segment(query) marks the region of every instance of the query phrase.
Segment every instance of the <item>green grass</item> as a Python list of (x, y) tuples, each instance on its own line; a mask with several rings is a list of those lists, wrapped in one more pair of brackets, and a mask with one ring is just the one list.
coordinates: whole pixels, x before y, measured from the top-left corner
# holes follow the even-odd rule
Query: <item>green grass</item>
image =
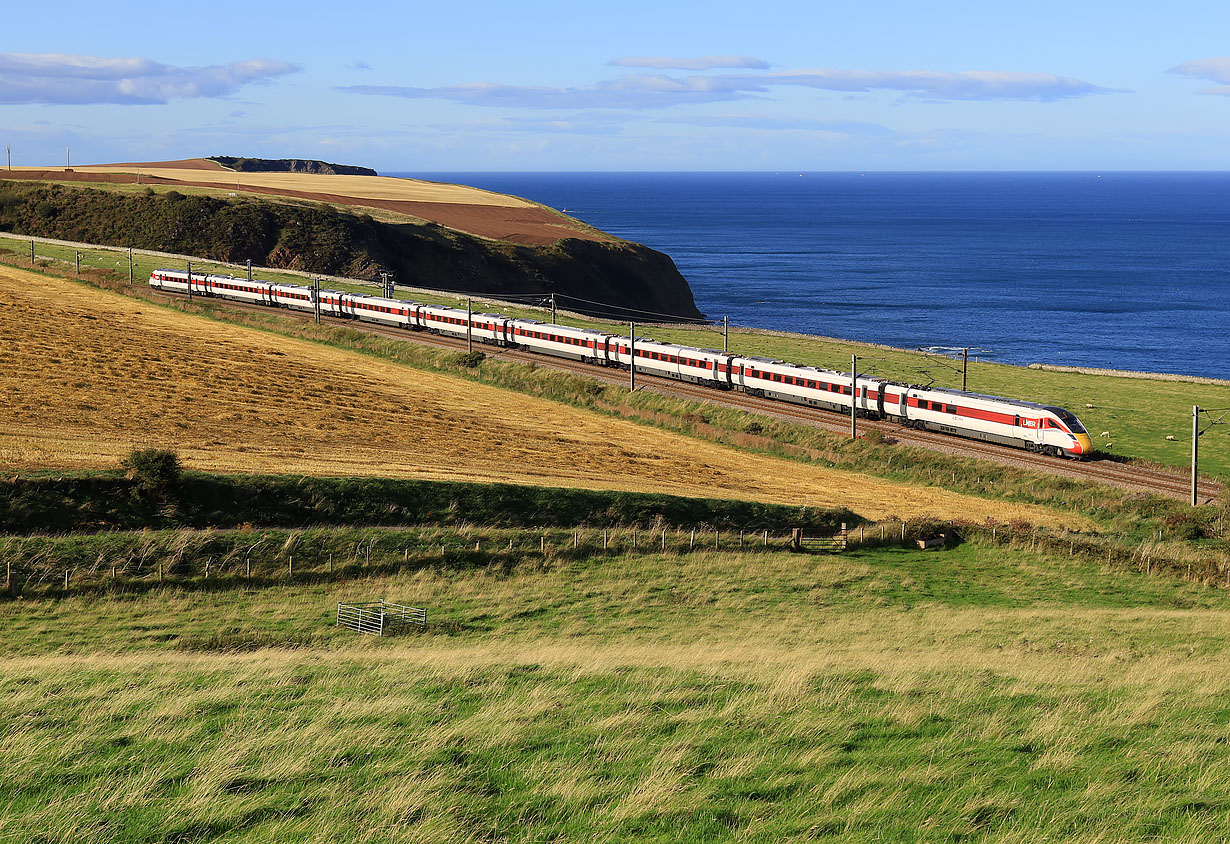
[[(441, 566), (369, 578), (221, 593), (164, 589), (152, 593), (11, 602), (0, 608), (0, 842), (649, 840), (654, 841), (1222, 841), (1230, 824), (1230, 761), (1226, 753), (1228, 593), (1177, 580), (1106, 571), (1086, 563), (971, 543), (944, 553), (876, 549), (836, 558), (762, 552), (593, 556), (494, 568)], [(386, 640), (363, 639), (331, 627), (335, 602), (380, 597), (427, 605), (434, 625), (427, 633)]]
[[(1090, 430), (1095, 446), (1112, 455), (1181, 468), (1190, 466), (1191, 406), (1230, 408), (1230, 386), (1046, 371), (975, 361), (969, 365), (968, 388), (978, 391), (1021, 398), (1067, 407), (1077, 414)], [(737, 329), (731, 329), (731, 351), (849, 371), (851, 353), (861, 356), (860, 370), (902, 381), (949, 387), (960, 387), (959, 363), (905, 350), (896, 350), (837, 340)], [(650, 326), (639, 332), (664, 341), (721, 348), (720, 327)], [(1230, 449), (1226, 449), (1226, 428), (1221, 426), (1202, 438), (1201, 472), (1211, 476), (1230, 477)], [(112, 252), (84, 250), (82, 266), (114, 271), (127, 278), (127, 258)], [(491, 310), (522, 318), (548, 319), (544, 310), (473, 299), (474, 310)], [(568, 324), (617, 332), (626, 331), (626, 325), (569, 314), (560, 320)], [(135, 280), (146, 284), (151, 271), (168, 263), (164, 260), (135, 255)], [(418, 301), (464, 307), (465, 300), (449, 294), (434, 295), (398, 293)], [(37, 253), (72, 263), (74, 250), (39, 243)], [(309, 283), (301, 276), (261, 270), (260, 278), (295, 284)], [(234, 274), (240, 271), (226, 265), (193, 261), (203, 271)], [(371, 293), (375, 289), (369, 284), (328, 283), (332, 287)], [(22, 254), (19, 244), (0, 240), (0, 248), (10, 248), (18, 265)], [(1110, 438), (1097, 436), (1109, 430)]]

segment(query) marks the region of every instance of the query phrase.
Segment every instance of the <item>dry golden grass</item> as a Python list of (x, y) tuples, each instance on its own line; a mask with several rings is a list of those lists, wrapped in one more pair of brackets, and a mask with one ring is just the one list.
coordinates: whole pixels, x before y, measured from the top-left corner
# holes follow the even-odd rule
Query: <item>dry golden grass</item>
[[(307, 174), (303, 173), (240, 173), (224, 170), (160, 167), (155, 165), (106, 165), (75, 167), (78, 172), (117, 173), (151, 173), (162, 177), (189, 182), (211, 182), (223, 187), (239, 184), (246, 188), (276, 188), (370, 199), (494, 206), (512, 208), (534, 208), (534, 204), (514, 197), (465, 186), (391, 177)], [(15, 168), (31, 170), (48, 168)]]
[(0, 270), (0, 339), (8, 356), (0, 376), (0, 465), (11, 470), (109, 468), (133, 447), (176, 448), (187, 467), (201, 470), (488, 481), (598, 489), (631, 490), (821, 506), (845, 506), (870, 518), (936, 516), (1083, 526), (1076, 520), (1041, 508), (982, 500), (932, 488), (919, 488), (752, 454), (521, 395), (365, 357), (354, 353), (180, 313), (77, 284), (5, 267)]

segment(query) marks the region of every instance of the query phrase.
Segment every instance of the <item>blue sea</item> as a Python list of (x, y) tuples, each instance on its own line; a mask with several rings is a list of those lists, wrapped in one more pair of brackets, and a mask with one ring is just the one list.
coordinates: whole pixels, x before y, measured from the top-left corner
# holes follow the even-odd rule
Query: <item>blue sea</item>
[(757, 173), (396, 173), (465, 184), (528, 198), (558, 208), (603, 230), (669, 254), (692, 287), (700, 311), (717, 320), (912, 348), (941, 346), (981, 348), (971, 356), (1017, 364), (1039, 363), (1102, 367), (1230, 378), (1230, 173)]

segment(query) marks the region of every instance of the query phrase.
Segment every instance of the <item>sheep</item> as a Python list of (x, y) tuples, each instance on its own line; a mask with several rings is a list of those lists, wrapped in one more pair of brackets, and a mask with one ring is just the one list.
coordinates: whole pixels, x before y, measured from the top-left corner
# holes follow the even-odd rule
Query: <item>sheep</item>
[(1166, 435), (1165, 440), (1170, 441), (1175, 441), (1177, 438), (1173, 435)]
[(1105, 438), (1109, 438), (1111, 435), (1109, 431), (1103, 431), (1100, 433), (1100, 437)]

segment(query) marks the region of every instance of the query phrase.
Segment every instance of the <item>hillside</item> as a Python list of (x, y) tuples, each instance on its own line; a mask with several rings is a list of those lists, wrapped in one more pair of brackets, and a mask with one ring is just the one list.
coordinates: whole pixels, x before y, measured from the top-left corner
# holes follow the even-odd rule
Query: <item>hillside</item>
[(202, 470), (487, 481), (600, 489), (639, 490), (708, 497), (850, 508), (868, 517), (932, 515), (1001, 521), (1022, 517), (1039, 524), (1077, 524), (1081, 521), (1037, 507), (982, 500), (937, 489), (923, 489), (740, 451), (459, 379), (419, 371), (313, 343), (217, 322), (41, 275), (0, 267), (0, 294), (5, 317), (0, 330), (7, 357), (0, 384), (7, 401), (0, 409), (0, 465), (8, 470), (113, 468), (132, 447), (154, 445), (178, 449), (188, 467)]
[(668, 256), (640, 245), (617, 240), (543, 206), (471, 188), (380, 177), (282, 172), (234, 173), (211, 161), (167, 162), (174, 166), (124, 165), (63, 171), (24, 169), (0, 172), (0, 231), (190, 254), (212, 259), (372, 279), (390, 270), (401, 284), (487, 294), (559, 294), (612, 305), (574, 304), (574, 309), (621, 317), (626, 307), (693, 318), (700, 317), (689, 286)]

